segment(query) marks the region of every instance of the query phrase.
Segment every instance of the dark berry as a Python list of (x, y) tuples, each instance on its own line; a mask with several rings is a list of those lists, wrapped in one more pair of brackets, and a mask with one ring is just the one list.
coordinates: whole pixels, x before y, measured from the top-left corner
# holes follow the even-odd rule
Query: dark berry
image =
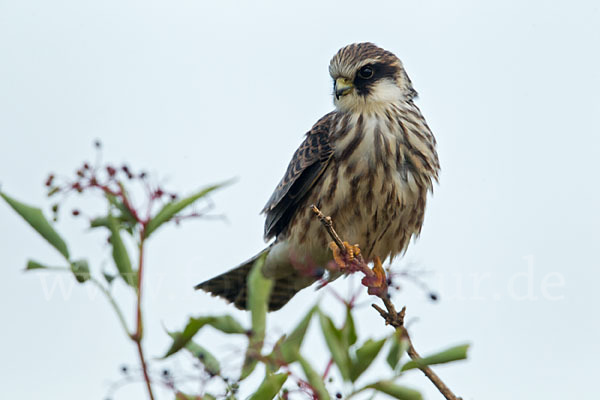
[(47, 179), (45, 183), (45, 186), (49, 187), (51, 186), (54, 179), (54, 175), (52, 174), (50, 174)]

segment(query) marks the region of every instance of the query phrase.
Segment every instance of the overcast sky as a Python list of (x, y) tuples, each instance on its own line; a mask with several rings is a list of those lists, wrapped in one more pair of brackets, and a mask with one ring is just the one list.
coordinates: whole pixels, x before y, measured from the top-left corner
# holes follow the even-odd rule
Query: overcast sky
[[(396, 267), (411, 265), (432, 271), (425, 281), (441, 295), (438, 304), (428, 301), (424, 292), (407, 282), (394, 302), (407, 305), (414, 345), (424, 354), (455, 344), (472, 342), (469, 361), (439, 368), (440, 376), (465, 400), (594, 398), (597, 388), (600, 327), (597, 290), (600, 279), (598, 159), (600, 155), (600, 7), (598, 1), (480, 1), (298, 2), (170, 1), (0, 0), (0, 181), (3, 191), (48, 209), (42, 184), (49, 170), (69, 175), (82, 160), (93, 158), (92, 140), (102, 139), (105, 159), (144, 168), (162, 177), (167, 186), (184, 193), (236, 176), (238, 182), (213, 196), (215, 214), (226, 214), (227, 220), (197, 221), (166, 229), (149, 242), (148, 279), (156, 285), (147, 291), (148, 324), (146, 346), (151, 357), (160, 355), (169, 343), (160, 324), (176, 330), (188, 316), (232, 311), (224, 302), (191, 290), (192, 285), (236, 265), (262, 249), (263, 218), (258, 214), (282, 175), (303, 134), (332, 106), (328, 61), (341, 46), (358, 41), (372, 41), (400, 56), (420, 96), (418, 103), (437, 138), (442, 170), (440, 183), (428, 205), (422, 236)], [(0, 245), (3, 277), (0, 281), (0, 375), (2, 399), (103, 399), (121, 364), (136, 364), (136, 357), (104, 299), (78, 287), (50, 291), (58, 276), (21, 272), (27, 258), (58, 264), (61, 258), (4, 204), (0, 204)], [(75, 257), (89, 256), (95, 269), (111, 266), (102, 235), (86, 233), (86, 222), (65, 215), (57, 227), (69, 240)], [(287, 331), (317, 297), (311, 287), (269, 318), (277, 333)], [(380, 337), (390, 331), (368, 306), (360, 314), (362, 334)], [(424, 377), (415, 372), (404, 383), (422, 390), (428, 400), (441, 397)], [(143, 386), (137, 385), (116, 392), (115, 399), (144, 398)], [(322, 307), (333, 314), (341, 310), (330, 297), (324, 297)], [(125, 303), (131, 299), (118, 287), (117, 296)], [(323, 345), (316, 334), (311, 349)], [(348, 283), (341, 280), (335, 286), (344, 291)], [(246, 314), (234, 312), (244, 322)]]

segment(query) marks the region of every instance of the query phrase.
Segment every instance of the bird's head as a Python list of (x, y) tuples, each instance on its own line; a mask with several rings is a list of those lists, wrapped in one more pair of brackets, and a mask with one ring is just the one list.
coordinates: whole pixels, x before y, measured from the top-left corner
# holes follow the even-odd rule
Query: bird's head
[(339, 50), (330, 62), (329, 71), (334, 83), (334, 104), (338, 110), (350, 112), (358, 112), (386, 108), (390, 103), (409, 100), (415, 97), (416, 93), (400, 61), (394, 54), (371, 43), (366, 42), (348, 45)]

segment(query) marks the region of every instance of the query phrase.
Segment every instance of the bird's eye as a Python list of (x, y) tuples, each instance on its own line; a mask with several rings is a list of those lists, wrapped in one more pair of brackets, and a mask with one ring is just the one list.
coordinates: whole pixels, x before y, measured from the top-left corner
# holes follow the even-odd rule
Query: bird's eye
[(358, 73), (359, 77), (363, 79), (370, 79), (373, 75), (374, 72), (372, 67), (369, 65), (368, 65), (361, 68)]

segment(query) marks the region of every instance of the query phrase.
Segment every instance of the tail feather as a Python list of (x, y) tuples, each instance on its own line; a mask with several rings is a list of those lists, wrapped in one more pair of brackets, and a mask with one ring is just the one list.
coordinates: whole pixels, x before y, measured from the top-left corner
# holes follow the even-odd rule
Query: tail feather
[[(248, 310), (247, 297), (248, 293), (247, 288), (247, 279), (255, 261), (270, 249), (267, 248), (254, 257), (237, 267), (195, 286), (195, 289), (201, 289), (215, 296), (221, 297), (233, 304), (239, 309)], [(291, 274), (277, 279), (273, 283), (268, 307), (270, 311), (275, 311), (281, 308), (301, 289), (314, 281), (304, 283), (307, 279), (296, 271)]]
[(208, 280), (196, 285), (194, 289), (201, 289), (215, 296), (221, 297), (232, 303), (239, 309), (247, 309), (246, 300), (246, 285), (248, 276), (255, 262), (264, 252), (264, 251), (237, 267), (233, 269)]

